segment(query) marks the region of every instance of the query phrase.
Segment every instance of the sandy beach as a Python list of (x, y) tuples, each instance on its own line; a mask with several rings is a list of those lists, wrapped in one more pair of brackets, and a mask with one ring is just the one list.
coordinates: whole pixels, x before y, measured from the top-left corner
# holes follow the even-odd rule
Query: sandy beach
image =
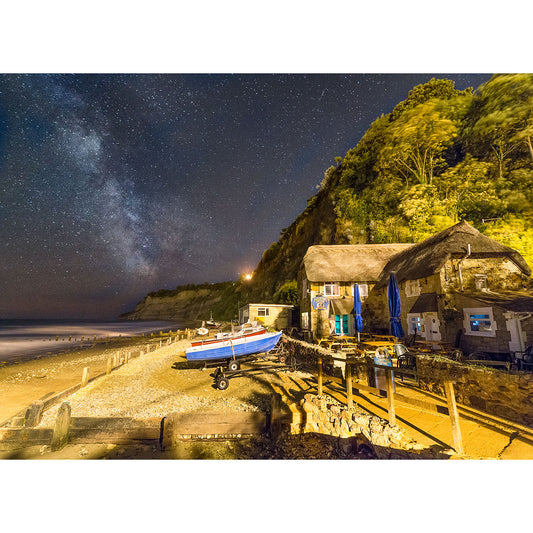
[(62, 391), (80, 382), (84, 367), (90, 367), (90, 377), (105, 371), (108, 357), (118, 353), (123, 356), (129, 351), (138, 352), (149, 344), (159, 344), (159, 337), (148, 337), (142, 341), (138, 338), (132, 338), (110, 339), (109, 341), (101, 341), (90, 347), (56, 354), (44, 354), (31, 360), (21, 360), (0, 366), (0, 423), (13, 416), (33, 401), (45, 398)]

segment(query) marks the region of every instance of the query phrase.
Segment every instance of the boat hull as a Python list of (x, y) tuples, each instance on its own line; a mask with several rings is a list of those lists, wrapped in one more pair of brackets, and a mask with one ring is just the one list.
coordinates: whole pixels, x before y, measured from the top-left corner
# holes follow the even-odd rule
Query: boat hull
[(266, 352), (270, 351), (277, 343), (281, 336), (281, 332), (265, 332), (264, 334), (231, 339), (224, 339), (217, 342), (209, 342), (202, 346), (194, 346), (186, 350), (186, 357), (188, 361), (198, 361), (236, 358), (247, 355)]

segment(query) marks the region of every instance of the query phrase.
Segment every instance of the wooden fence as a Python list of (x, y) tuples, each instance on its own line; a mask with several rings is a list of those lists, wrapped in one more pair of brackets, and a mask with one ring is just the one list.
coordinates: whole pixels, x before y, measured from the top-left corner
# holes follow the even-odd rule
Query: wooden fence
[[(394, 392), (394, 379), (393, 374), (411, 377), (417, 379), (416, 370), (406, 369), (376, 364), (372, 362), (346, 358), (347, 359), (335, 358), (333, 355), (332, 359), (346, 363), (344, 385), (346, 393), (347, 408), (353, 408), (353, 390), (370, 392), (387, 398), (387, 408), (388, 420), (391, 425), (396, 425), (396, 403), (398, 402), (416, 407), (422, 411), (449, 416), (454, 446), (457, 453), (464, 453), (460, 424), (460, 414), (465, 418), (472, 419), (491, 427), (497, 427), (513, 433), (520, 433), (521, 438), (533, 444), (533, 429), (500, 418), (467, 406), (457, 405), (454, 389), (454, 380), (443, 380), (445, 398), (423, 400)], [(353, 380), (353, 367), (365, 366), (369, 369), (380, 369), (385, 371), (386, 381), (386, 389), (381, 389)], [(317, 391), (319, 395), (323, 393), (323, 385), (324, 375), (322, 358), (320, 355), (317, 359)], [(342, 384), (342, 380), (332, 376), (327, 379)], [(446, 405), (442, 405), (442, 401), (446, 401)]]
[(129, 418), (107, 417), (72, 417), (70, 403), (64, 401), (58, 411), (53, 428), (18, 427), (0, 428), (0, 450), (11, 450), (37, 445), (49, 445), (52, 451), (59, 450), (68, 444), (85, 443), (144, 444), (158, 445), (162, 449), (173, 447), (179, 440), (202, 439), (206, 438), (227, 440), (245, 436), (269, 434), (273, 439), (278, 435), (284, 418), (280, 410), (281, 396), (275, 392), (271, 397), (271, 415), (262, 412), (198, 413), (172, 413), (166, 416), (140, 420)]

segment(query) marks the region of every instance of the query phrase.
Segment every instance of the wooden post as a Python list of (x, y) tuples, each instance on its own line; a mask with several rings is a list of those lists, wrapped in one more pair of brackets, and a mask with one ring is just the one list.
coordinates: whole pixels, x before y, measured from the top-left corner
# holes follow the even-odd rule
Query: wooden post
[(389, 371), (388, 367), (385, 371), (386, 373), (386, 384), (387, 398), (388, 408), (389, 424), (393, 427), (396, 423), (395, 414), (394, 399), (393, 384), (392, 371), (392, 367)]
[(322, 395), (323, 391), (323, 364), (322, 357), (318, 357), (318, 384), (317, 391), (318, 395)]
[(25, 418), (23, 417), (13, 417), (11, 421), (11, 427), (22, 427), (24, 426)]
[(459, 416), (456, 403), (453, 382), (449, 380), (445, 380), (444, 385), (452, 430), (452, 432), (455, 451), (461, 454), (464, 453), (461, 432), (459, 422)]
[(281, 413), (281, 395), (278, 393), (273, 393), (271, 396), (271, 421), (270, 428), (271, 438), (275, 439), (278, 437), (281, 429), (281, 419), (280, 421)]
[(88, 382), (89, 378), (89, 367), (85, 367), (83, 370), (82, 378), (81, 382), (81, 386), (82, 388), (86, 386)]
[(149, 353), (150, 351), (150, 346), (148, 343), (146, 346), (146, 353)]
[(347, 405), (348, 409), (352, 409), (353, 407), (353, 401), (352, 378), (352, 367), (350, 363), (346, 361), (346, 379), (347, 401)]
[(52, 452), (58, 450), (65, 446), (68, 442), (70, 421), (71, 419), (71, 408), (69, 402), (63, 402), (58, 411), (56, 418), (54, 430), (51, 445)]
[(40, 400), (36, 400), (31, 404), (26, 412), (24, 426), (28, 427), (32, 427), (36, 426), (40, 423), (42, 415), (44, 408), (44, 402)]
[(113, 366), (113, 359), (110, 355), (107, 360), (106, 374), (108, 375), (111, 373)]

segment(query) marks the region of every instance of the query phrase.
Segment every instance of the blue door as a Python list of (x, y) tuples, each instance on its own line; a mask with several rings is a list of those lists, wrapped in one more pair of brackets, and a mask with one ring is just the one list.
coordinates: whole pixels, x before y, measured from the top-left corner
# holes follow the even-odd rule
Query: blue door
[(348, 335), (349, 327), (349, 315), (335, 315), (335, 333), (338, 335)]

